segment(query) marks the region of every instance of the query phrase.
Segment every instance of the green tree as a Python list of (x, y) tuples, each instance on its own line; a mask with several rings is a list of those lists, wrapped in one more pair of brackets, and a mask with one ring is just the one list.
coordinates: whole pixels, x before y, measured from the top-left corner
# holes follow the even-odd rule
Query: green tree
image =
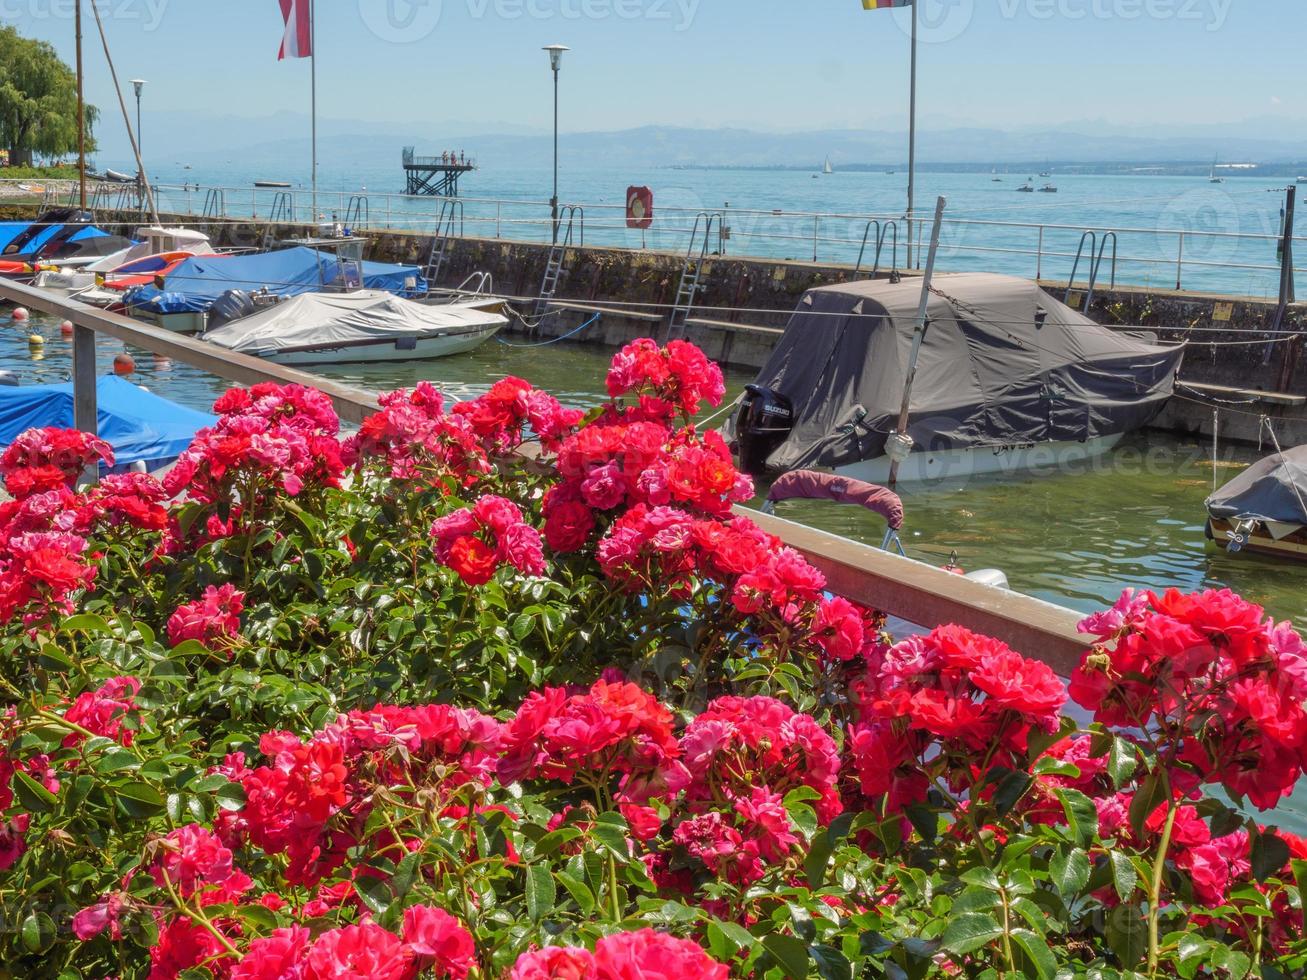
[[(77, 150), (77, 97), (75, 72), (61, 60), (52, 46), (47, 43), (21, 37), (13, 27), (0, 27), (0, 144), (9, 148), (11, 165), (31, 165), (33, 154), (56, 158)], [(85, 111), (89, 153), (93, 146), (89, 133), (99, 114), (95, 107), (87, 105)]]

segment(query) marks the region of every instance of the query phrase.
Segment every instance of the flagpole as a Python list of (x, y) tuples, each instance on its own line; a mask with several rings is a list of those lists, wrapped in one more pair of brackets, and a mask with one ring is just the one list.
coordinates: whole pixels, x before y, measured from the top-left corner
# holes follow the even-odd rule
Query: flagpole
[(318, 170), (317, 137), (316, 86), (316, 21), (314, 0), (309, 0), (310, 26), (311, 95), (312, 135), (312, 223), (316, 229), (318, 223)]
[[(907, 197), (907, 231), (909, 267), (913, 267), (914, 219), (915, 164), (917, 85), (918, 29), (919, 20), (918, 9), (919, 0), (912, 0), (911, 60), (910, 103), (909, 161)], [(917, 258), (919, 264), (919, 252)]]
[(79, 186), (79, 210), (85, 212), (87, 207), (86, 145), (83, 46), (82, 0), (76, 0), (75, 22), (76, 42), (76, 53), (78, 132)]

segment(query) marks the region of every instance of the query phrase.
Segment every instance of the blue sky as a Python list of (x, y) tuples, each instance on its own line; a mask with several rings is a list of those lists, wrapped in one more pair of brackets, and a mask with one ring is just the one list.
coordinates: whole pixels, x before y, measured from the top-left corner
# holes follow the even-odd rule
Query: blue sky
[[(789, 130), (899, 126), (905, 116), (908, 49), (902, 13), (863, 11), (856, 0), (398, 0), (318, 0), (319, 98), (323, 117), (425, 123), (485, 124), (483, 132), (550, 124), (549, 73), (541, 45), (557, 41), (574, 47), (564, 63), (564, 130), (618, 129), (651, 123)], [(1262, 136), (1307, 119), (1307, 4), (1302, 0), (923, 0), (921, 116), (927, 126), (1027, 127), (1098, 121), (1158, 134), (1168, 127), (1255, 119)], [(100, 0), (121, 78), (147, 77), (146, 109), (248, 116), (307, 109), (308, 62), (276, 62), (281, 24), (276, 0)], [(72, 0), (0, 0), (0, 19), (72, 55)], [(92, 21), (88, 26), (87, 64), (90, 100), (116, 112)]]

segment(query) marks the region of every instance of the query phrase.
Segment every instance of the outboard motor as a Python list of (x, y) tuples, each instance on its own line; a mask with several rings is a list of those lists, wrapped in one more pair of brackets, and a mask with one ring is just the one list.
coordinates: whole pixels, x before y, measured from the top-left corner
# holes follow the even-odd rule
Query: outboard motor
[(254, 299), (246, 291), (233, 289), (224, 293), (213, 303), (207, 318), (206, 330), (212, 330), (231, 322), (253, 314), (256, 310)]
[(767, 461), (772, 454), (790, 436), (795, 420), (793, 406), (789, 399), (771, 389), (755, 385), (748, 385), (737, 420), (736, 432), (741, 470), (752, 475), (765, 474)]

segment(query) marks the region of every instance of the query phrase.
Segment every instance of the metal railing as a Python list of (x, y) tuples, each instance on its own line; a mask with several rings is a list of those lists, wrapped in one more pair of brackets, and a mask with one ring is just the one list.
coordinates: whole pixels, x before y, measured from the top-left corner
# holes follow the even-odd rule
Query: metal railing
[[(1280, 265), (1275, 252), (1282, 238), (1271, 228), (1257, 232), (1164, 227), (1148, 228), (1005, 220), (957, 215), (944, 218), (939, 264), (948, 271), (990, 271), (1064, 282), (1073, 279), (1080, 243), (1087, 232), (1114, 237), (1116, 283), (1125, 285), (1271, 296), (1278, 294)], [(443, 198), (389, 193), (319, 190), (317, 216), (303, 194), (297, 195), (288, 217), (278, 206), (278, 191), (258, 188), (160, 184), (154, 188), (160, 212), (213, 219), (215, 200), (226, 221), (249, 223), (279, 221), (313, 224), (318, 216), (334, 222), (358, 213), (358, 198), (367, 197), (367, 228), (406, 231), (429, 237), (440, 227)], [(877, 239), (892, 225), (895, 247), (903, 214), (822, 213), (725, 207), (708, 210), (718, 216), (722, 230), (715, 254), (745, 257), (812, 261), (860, 268), (878, 221)], [(590, 245), (684, 253), (694, 235), (694, 224), (704, 207), (660, 206), (647, 233), (627, 228), (624, 204), (585, 204)], [(458, 237), (491, 238), (549, 244), (554, 226), (548, 200), (459, 197), (466, 214)], [(1297, 256), (1307, 257), (1307, 237), (1296, 236)], [(1295, 274), (1307, 278), (1307, 266), (1296, 265)], [(906, 255), (913, 257), (916, 243), (907, 242)]]
[[(827, 576), (829, 591), (928, 628), (956, 622), (1001, 639), (1020, 652), (1047, 662), (1062, 674), (1069, 674), (1086, 646), (1075, 630), (1080, 614), (1026, 595), (985, 586), (936, 568), (823, 532), (750, 510), (738, 511), (804, 554)], [(96, 338), (101, 335), (189, 365), (234, 383), (248, 385), (265, 381), (300, 384), (317, 388), (329, 397), (344, 421), (356, 424), (379, 408), (375, 395), (288, 367), (279, 366), (152, 325), (101, 310), (40, 289), (0, 279), (0, 302), (20, 304), (73, 322), (75, 424), (86, 431), (96, 431)]]

